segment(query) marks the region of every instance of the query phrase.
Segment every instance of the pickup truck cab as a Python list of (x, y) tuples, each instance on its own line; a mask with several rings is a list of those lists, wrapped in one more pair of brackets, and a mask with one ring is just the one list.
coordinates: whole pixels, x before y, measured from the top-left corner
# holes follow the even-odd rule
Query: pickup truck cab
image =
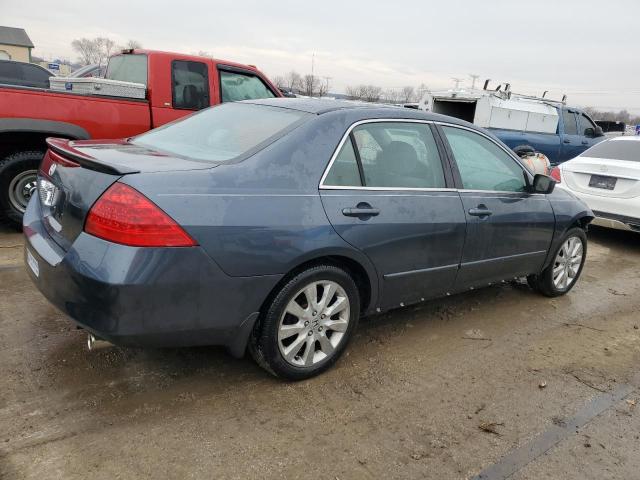
[(37, 169), (46, 150), (46, 137), (59, 137), (73, 140), (122, 138), (137, 135), (209, 106), (231, 101), (282, 96), (279, 90), (256, 67), (205, 57), (166, 52), (137, 49), (124, 51), (110, 58), (105, 75), (105, 79), (142, 84), (147, 88), (143, 99), (74, 92), (72, 82), (68, 91), (56, 91), (49, 89), (0, 84), (0, 218), (19, 226), (29, 198), (36, 190)]
[(601, 128), (595, 125), (588, 115), (579, 109), (567, 107), (556, 106), (559, 119), (556, 133), (542, 133), (501, 129), (490, 129), (496, 136), (512, 149), (523, 145), (532, 147), (536, 151), (545, 154), (554, 165), (575, 158), (584, 151), (605, 138)]

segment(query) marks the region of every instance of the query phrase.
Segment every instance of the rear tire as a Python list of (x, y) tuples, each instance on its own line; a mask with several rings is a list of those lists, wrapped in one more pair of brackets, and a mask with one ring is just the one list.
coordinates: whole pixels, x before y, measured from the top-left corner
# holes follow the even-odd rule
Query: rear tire
[(570, 291), (576, 284), (580, 276), (585, 263), (587, 251), (587, 238), (583, 229), (575, 227), (569, 230), (563, 238), (559, 246), (554, 253), (554, 259), (548, 267), (539, 274), (535, 275), (529, 275), (527, 278), (529, 285), (535, 290), (548, 297), (555, 297), (564, 295)]
[(343, 353), (357, 325), (360, 313), (360, 300), (357, 286), (351, 276), (340, 268), (330, 265), (317, 265), (297, 274), (283, 285), (263, 313), (250, 338), (249, 351), (258, 364), (273, 375), (291, 380), (300, 380), (314, 376), (330, 368)]
[(0, 219), (6, 222), (19, 231), (22, 227), (22, 218), (29, 199), (36, 190), (36, 179), (37, 171), (44, 155), (42, 151), (33, 150), (14, 153), (0, 160)]

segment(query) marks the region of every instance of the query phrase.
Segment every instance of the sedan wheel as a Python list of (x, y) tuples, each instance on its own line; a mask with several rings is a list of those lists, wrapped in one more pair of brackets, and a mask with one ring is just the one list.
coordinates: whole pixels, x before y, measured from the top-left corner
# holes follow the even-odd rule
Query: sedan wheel
[(311, 366), (333, 355), (336, 349), (344, 337), (349, 324), (350, 312), (349, 300), (345, 291), (340, 285), (332, 281), (313, 282), (298, 292), (288, 304), (281, 318), (278, 333), (278, 343), (280, 352), (288, 363), (298, 366)]
[(573, 228), (567, 232), (562, 241), (555, 254), (553, 262), (544, 270), (538, 274), (529, 275), (527, 279), (531, 287), (546, 296), (553, 297), (566, 294), (571, 290), (576, 283), (580, 275), (585, 262), (587, 250), (587, 239), (584, 230), (580, 228)]
[(360, 313), (360, 297), (358, 288), (349, 273), (335, 265), (317, 265), (301, 272), (291, 278), (280, 288), (257, 324), (250, 340), (249, 350), (258, 364), (274, 375), (294, 380), (299, 380), (313, 376), (329, 368), (342, 354), (357, 324)]
[(576, 237), (570, 237), (561, 247), (554, 261), (553, 274), (553, 282), (555, 287), (559, 290), (563, 290), (569, 288), (575, 281), (583, 261), (583, 248), (581, 240)]

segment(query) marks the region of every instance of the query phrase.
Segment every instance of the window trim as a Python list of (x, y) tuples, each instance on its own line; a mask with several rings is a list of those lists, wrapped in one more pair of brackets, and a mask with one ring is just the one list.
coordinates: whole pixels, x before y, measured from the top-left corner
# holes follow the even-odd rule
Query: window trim
[[(411, 187), (377, 187), (355, 186), (338, 186), (324, 185), (325, 180), (333, 164), (347, 140), (351, 141), (355, 152), (358, 163), (358, 168), (362, 169), (359, 157), (359, 153), (352, 139), (352, 133), (355, 128), (363, 124), (378, 123), (415, 123), (424, 124), (428, 126), (432, 125), (436, 122), (430, 120), (390, 118), (368, 119), (358, 121), (351, 124), (341, 139), (323, 173), (318, 186), (319, 190), (352, 190), (375, 191), (407, 191), (430, 192), (449, 192), (456, 191), (456, 188), (448, 187), (427, 188)], [(445, 184), (448, 184), (448, 177), (446, 172), (449, 167), (449, 163), (445, 161), (446, 153), (441, 151), (436, 134), (429, 128), (430, 132), (433, 136), (438, 150), (439, 159), (442, 165)], [(362, 177), (361, 181), (364, 185), (364, 180)]]
[(269, 82), (261, 75), (257, 72), (251, 70), (245, 69), (230, 65), (220, 64), (216, 64), (216, 67), (218, 74), (219, 96), (220, 104), (225, 103), (229, 103), (223, 101), (222, 83), (221, 72), (234, 73), (249, 76), (257, 77), (274, 96), (276, 98), (283, 96), (280, 94), (275, 92)]
[[(177, 59), (171, 60), (171, 86), (172, 104), (172, 108), (176, 110), (199, 111), (204, 109), (211, 105), (210, 93), (209, 74), (209, 69), (207, 64), (208, 63), (194, 60)], [(177, 107), (176, 105), (175, 72), (175, 66), (177, 62), (192, 63), (198, 63), (204, 66), (205, 70), (205, 81), (206, 89), (205, 94), (207, 101), (207, 106), (201, 108), (197, 108)]]

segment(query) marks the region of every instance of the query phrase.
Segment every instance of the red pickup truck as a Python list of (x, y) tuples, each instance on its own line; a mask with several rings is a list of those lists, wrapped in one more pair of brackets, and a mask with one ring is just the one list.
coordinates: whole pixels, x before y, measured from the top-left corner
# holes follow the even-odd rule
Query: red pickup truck
[(45, 139), (52, 136), (73, 139), (106, 138), (121, 138), (136, 135), (206, 107), (229, 101), (283, 96), (279, 91), (256, 67), (203, 57), (137, 49), (125, 51), (110, 58), (105, 75), (107, 79), (138, 83), (146, 86), (145, 99), (136, 99), (7, 85), (0, 85), (0, 220), (7, 220), (18, 227), (29, 199), (36, 190), (36, 172), (46, 149)]

